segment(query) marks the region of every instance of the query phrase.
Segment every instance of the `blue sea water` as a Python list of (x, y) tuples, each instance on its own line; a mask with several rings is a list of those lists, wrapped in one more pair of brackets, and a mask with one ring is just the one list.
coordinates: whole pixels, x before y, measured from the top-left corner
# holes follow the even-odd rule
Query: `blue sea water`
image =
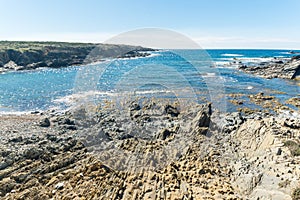
[(204, 96), (207, 100), (218, 101), (226, 101), (222, 95), (232, 93), (254, 94), (258, 92), (263, 92), (276, 96), (283, 102), (289, 98), (299, 95), (300, 91), (299, 82), (291, 80), (275, 79), (269, 80), (257, 77), (244, 73), (224, 64), (234, 61), (240, 61), (246, 64), (254, 64), (263, 61), (267, 61), (275, 57), (282, 59), (294, 56), (287, 50), (241, 50), (228, 49), (224, 50), (208, 50), (204, 51), (196, 50), (162, 51), (154, 52), (153, 55), (145, 58), (123, 59), (112, 60), (102, 63), (85, 66), (74, 66), (58, 69), (40, 69), (32, 71), (22, 71), (0, 74), (0, 113), (19, 112), (27, 112), (37, 110), (44, 110), (56, 108), (63, 109), (67, 108), (75, 103), (82, 94), (92, 94), (101, 100), (105, 98), (124, 93), (132, 92), (136, 95), (137, 94), (150, 97), (154, 96), (168, 98), (191, 98), (201, 101)]

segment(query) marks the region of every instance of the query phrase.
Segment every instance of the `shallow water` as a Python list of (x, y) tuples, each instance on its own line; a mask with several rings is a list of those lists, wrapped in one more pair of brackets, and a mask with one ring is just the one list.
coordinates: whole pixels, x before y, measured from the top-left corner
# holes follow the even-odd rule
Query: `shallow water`
[(205, 51), (193, 50), (181, 50), (179, 51), (163, 51), (155, 52), (154, 55), (146, 58), (128, 59), (122, 59), (86, 66), (71, 67), (58, 69), (41, 69), (34, 71), (13, 72), (0, 74), (0, 112), (16, 112), (53, 109), (54, 108), (64, 109), (72, 105), (83, 97), (89, 97), (90, 101), (96, 103), (101, 100), (114, 98), (122, 96), (121, 94), (137, 96), (172, 98), (183, 98), (201, 102), (204, 96), (216, 105), (230, 109), (230, 106), (226, 106), (226, 101), (223, 94), (235, 93), (252, 94), (263, 92), (277, 96), (282, 102), (291, 97), (297, 96), (300, 92), (299, 82), (288, 80), (276, 79), (270, 80), (264, 79), (243, 73), (233, 68), (225, 67), (221, 64), (232, 61), (236, 58), (244, 63), (266, 61), (273, 57), (284, 58), (292, 56), (287, 50), (209, 50)]

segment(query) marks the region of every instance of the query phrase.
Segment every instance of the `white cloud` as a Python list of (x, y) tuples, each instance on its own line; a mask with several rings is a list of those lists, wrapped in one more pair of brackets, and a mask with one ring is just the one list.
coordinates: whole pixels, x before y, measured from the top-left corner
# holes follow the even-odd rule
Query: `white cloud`
[[(260, 48), (287, 49), (300, 49), (300, 40), (298, 39), (281, 38), (271, 37), (250, 37), (228, 36), (210, 36), (206, 35), (198, 36), (201, 34), (195, 35), (189, 37), (203, 48), (209, 49), (210, 48), (222, 48), (226, 49), (231, 48), (239, 48), (243, 49), (252, 48)], [(76, 42), (86, 42), (99, 43), (104, 42), (110, 39), (119, 34), (120, 33), (90, 32), (70, 32), (68, 33), (43, 33), (29, 34), (27, 35), (22, 33), (18, 34), (4, 35), (0, 33), (0, 40), (28, 41), (53, 41)], [(147, 45), (148, 40), (145, 40), (145, 45)]]
[(25, 35), (27, 34), (17, 34), (6, 36), (8, 35), (1, 35), (0, 33), (0, 39), (3, 40), (24, 41), (53, 41), (74, 42), (85, 42), (100, 43), (110, 38), (113, 34), (107, 33), (94, 33), (86, 32), (76, 33), (70, 32), (68, 33), (49, 33), (31, 34)]
[(300, 49), (300, 40), (294, 40), (286, 38), (275, 38), (269, 37), (271, 38), (248, 37), (250, 38), (242, 37), (232, 37), (212, 36), (205, 36), (201, 37), (195, 37), (194, 39), (201, 47), (206, 48), (240, 48), (244, 49), (251, 48), (263, 48), (284, 49)]

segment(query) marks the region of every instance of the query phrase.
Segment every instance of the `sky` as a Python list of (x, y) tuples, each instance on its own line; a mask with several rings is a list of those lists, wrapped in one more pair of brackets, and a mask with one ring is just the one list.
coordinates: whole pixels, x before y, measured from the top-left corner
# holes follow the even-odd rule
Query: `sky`
[(204, 48), (249, 48), (272, 49), (300, 49), (300, 26), (299, 22), (300, 16), (300, 0), (176, 0), (64, 0), (0, 0), (0, 40), (60, 41), (73, 42), (104, 42), (108, 39), (123, 32), (141, 28), (157, 28), (173, 30), (187, 36)]

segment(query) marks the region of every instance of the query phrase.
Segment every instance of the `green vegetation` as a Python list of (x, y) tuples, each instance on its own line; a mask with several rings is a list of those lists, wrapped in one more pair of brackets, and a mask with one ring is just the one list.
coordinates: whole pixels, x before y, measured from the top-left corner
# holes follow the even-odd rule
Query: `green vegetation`
[(278, 184), (279, 187), (282, 188), (286, 188), (289, 184), (290, 186), (291, 180), (287, 179), (283, 181)]
[(41, 50), (45, 48), (60, 48), (69, 47), (73, 48), (82, 47), (95, 47), (96, 44), (88, 43), (77, 43), (57, 42), (41, 42), (21, 41), (0, 41), (0, 51), (4, 51), (10, 49), (15, 50), (20, 52), (31, 51)]
[(295, 200), (299, 200), (300, 198), (300, 188), (296, 188), (293, 192), (292, 195), (292, 199)]
[[(300, 144), (298, 142), (290, 140), (287, 141), (286, 142), (285, 140), (284, 145), (288, 147), (291, 152), (292, 155), (295, 156), (300, 156)], [(300, 193), (300, 190), (299, 191)]]

